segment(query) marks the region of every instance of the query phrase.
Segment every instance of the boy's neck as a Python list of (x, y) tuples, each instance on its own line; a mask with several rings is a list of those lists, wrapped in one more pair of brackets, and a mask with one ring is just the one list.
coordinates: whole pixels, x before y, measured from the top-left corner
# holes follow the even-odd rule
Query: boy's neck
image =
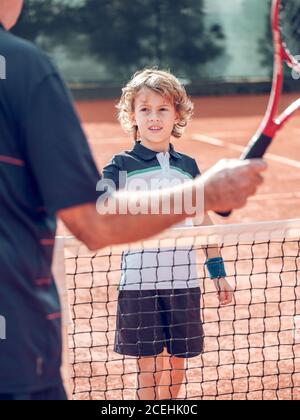
[(169, 152), (170, 146), (170, 139), (167, 143), (166, 141), (161, 143), (155, 143), (140, 139), (139, 142), (140, 140), (141, 145), (155, 152), (160, 153), (162, 152), (165, 153)]

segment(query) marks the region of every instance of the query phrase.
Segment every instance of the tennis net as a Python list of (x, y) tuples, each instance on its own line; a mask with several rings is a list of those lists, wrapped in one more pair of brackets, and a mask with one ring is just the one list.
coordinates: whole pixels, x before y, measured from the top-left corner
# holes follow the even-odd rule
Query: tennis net
[[(146, 299), (142, 292), (142, 282), (158, 277), (159, 270), (163, 264), (170, 294), (176, 290), (170, 291), (169, 282), (177, 282), (178, 268), (185, 270), (188, 279), (196, 272), (201, 291), (201, 315), (204, 333), (204, 351), (202, 355), (186, 359), (178, 399), (277, 399), (300, 400), (300, 278), (299, 274), (300, 254), (300, 220), (252, 224), (173, 229), (156, 238), (128, 246), (114, 247), (96, 252), (90, 252), (72, 238), (57, 238), (54, 268), (69, 322), (68, 351), (71, 393), (74, 399), (129, 400), (134, 399), (137, 387), (137, 369), (136, 357), (122, 355), (114, 351), (118, 303), (118, 287), (124, 268), (124, 251), (138, 255), (141, 262), (147, 255), (147, 267), (134, 265), (135, 287), (143, 298), (139, 307), (146, 306)], [(225, 263), (228, 281), (234, 289), (234, 302), (224, 308), (219, 305), (213, 282), (208, 278), (205, 267), (205, 250), (218, 245)], [(139, 313), (131, 314), (137, 317), (136, 329), (144, 329)], [(155, 283), (151, 286), (157, 296), (160, 292), (160, 287)], [(175, 252), (183, 252), (181, 262), (176, 261)], [(170, 259), (159, 259), (167, 252)], [(171, 334), (170, 343), (179, 339)], [(170, 315), (169, 322), (178, 322)], [(190, 284), (186, 281), (186, 294)], [(196, 252), (196, 259), (190, 256)], [(154, 258), (148, 258), (152, 252)], [(173, 313), (169, 307), (166, 311)]]

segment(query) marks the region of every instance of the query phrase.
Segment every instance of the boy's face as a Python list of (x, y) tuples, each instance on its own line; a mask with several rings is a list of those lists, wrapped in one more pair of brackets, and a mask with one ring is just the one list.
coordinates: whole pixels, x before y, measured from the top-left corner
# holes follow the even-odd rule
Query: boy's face
[(136, 96), (134, 110), (133, 121), (138, 127), (142, 143), (147, 147), (153, 148), (158, 151), (168, 150), (172, 132), (175, 124), (179, 121), (174, 104), (169, 101), (169, 99), (164, 97), (148, 88), (143, 88)]

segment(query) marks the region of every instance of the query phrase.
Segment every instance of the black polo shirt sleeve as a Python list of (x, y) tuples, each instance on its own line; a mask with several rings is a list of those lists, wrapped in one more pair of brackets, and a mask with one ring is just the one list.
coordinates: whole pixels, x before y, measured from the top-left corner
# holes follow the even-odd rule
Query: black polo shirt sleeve
[(48, 213), (53, 214), (62, 209), (90, 202), (96, 202), (97, 198), (96, 184), (99, 180), (100, 176), (93, 159), (91, 152), (66, 88), (57, 72), (46, 76), (35, 88), (28, 101), (29, 105), (25, 121), (25, 154)]
[(201, 173), (197, 163), (196, 160), (193, 159), (193, 163), (192, 174), (193, 178), (196, 178), (201, 175)]
[(119, 155), (115, 155), (112, 159), (104, 168), (102, 172), (102, 179), (105, 180), (109, 180), (114, 184), (116, 191), (125, 187), (125, 177), (122, 182), (122, 179), (121, 172), (124, 171), (122, 163), (122, 157)]

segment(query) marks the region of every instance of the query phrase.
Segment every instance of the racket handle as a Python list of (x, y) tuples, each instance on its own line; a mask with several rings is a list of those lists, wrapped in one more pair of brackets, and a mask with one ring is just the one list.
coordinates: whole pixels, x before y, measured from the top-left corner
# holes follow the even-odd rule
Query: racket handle
[(258, 159), (263, 157), (266, 151), (269, 147), (272, 141), (272, 137), (267, 136), (262, 133), (262, 134), (254, 136), (254, 137), (250, 144), (242, 155), (240, 159), (242, 160), (253, 159)]
[[(242, 155), (240, 159), (242, 160), (253, 159), (258, 159), (263, 157), (266, 151), (269, 147), (272, 141), (272, 137), (267, 136), (262, 133), (262, 134), (258, 135), (255, 136), (248, 147)], [(232, 211), (228, 211), (230, 212), (217, 212), (216, 214), (225, 218), (229, 217), (232, 213)]]

